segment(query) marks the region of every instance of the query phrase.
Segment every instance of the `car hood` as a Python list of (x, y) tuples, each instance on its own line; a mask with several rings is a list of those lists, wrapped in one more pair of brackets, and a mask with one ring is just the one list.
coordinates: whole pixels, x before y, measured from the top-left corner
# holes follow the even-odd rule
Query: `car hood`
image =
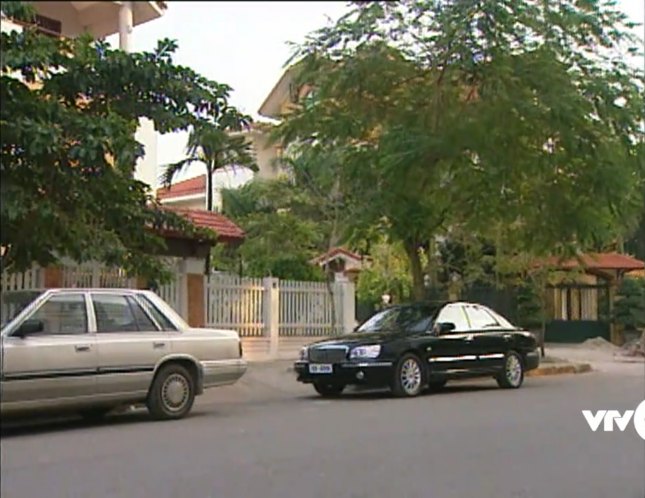
[(379, 343), (395, 339), (408, 334), (404, 332), (396, 330), (397, 331), (386, 331), (367, 333), (352, 333), (329, 339), (318, 341), (309, 345), (309, 347), (332, 346), (355, 346)]

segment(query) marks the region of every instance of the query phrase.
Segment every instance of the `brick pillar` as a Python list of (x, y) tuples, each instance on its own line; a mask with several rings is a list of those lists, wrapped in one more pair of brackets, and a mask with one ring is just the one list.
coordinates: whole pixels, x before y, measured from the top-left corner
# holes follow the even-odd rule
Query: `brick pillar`
[(186, 274), (187, 280), (187, 301), (188, 314), (187, 321), (190, 326), (195, 327), (204, 327), (206, 315), (205, 302), (205, 288), (204, 284), (205, 276), (202, 274), (191, 274)]
[(43, 283), (44, 288), (59, 288), (63, 286), (63, 272), (62, 268), (53, 266), (49, 266), (44, 268)]
[(136, 288), (140, 290), (143, 290), (148, 289), (148, 281), (146, 278), (138, 276), (136, 280)]

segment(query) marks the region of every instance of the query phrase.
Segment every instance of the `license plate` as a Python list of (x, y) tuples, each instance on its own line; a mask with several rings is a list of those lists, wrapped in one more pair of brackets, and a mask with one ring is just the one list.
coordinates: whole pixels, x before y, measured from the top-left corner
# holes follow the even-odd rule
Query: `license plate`
[(333, 368), (332, 364), (310, 364), (309, 367), (309, 372), (313, 374), (329, 374), (333, 372)]

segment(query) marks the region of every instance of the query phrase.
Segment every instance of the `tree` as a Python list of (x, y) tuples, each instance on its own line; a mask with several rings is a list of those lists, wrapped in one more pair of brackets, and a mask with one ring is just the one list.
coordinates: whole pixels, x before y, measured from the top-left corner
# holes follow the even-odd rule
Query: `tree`
[(224, 213), (238, 224), (245, 230), (246, 238), (244, 244), (232, 251), (221, 249), (215, 253), (215, 266), (221, 269), (240, 273), (246, 276), (263, 277), (268, 275), (282, 279), (305, 280), (321, 280), (323, 276), (320, 270), (311, 264), (311, 259), (320, 254), (324, 248), (326, 228), (318, 223), (312, 215), (316, 209), (307, 193), (296, 187), (287, 179), (266, 180), (256, 179), (237, 189), (226, 189), (222, 191)]
[[(163, 272), (162, 262), (154, 254), (164, 249), (164, 241), (152, 229), (163, 226), (189, 231), (191, 226), (176, 215), (160, 209), (154, 203), (147, 185), (133, 179), (134, 166), (144, 152), (142, 145), (135, 140), (134, 133), (140, 118), (152, 119), (158, 132), (165, 133), (214, 126), (237, 112), (228, 103), (230, 87), (204, 78), (188, 68), (174, 65), (172, 57), (177, 45), (171, 40), (161, 40), (154, 51), (130, 54), (110, 48), (106, 43), (85, 36), (74, 39), (53, 38), (41, 35), (33, 29), (1, 34), (1, 111), (0, 214), (2, 257), (2, 270), (22, 271), (35, 263), (46, 265), (56, 263), (60, 257), (68, 256), (78, 261), (97, 260), (124, 267), (130, 272), (154, 278)], [(3, 14), (29, 19), (34, 12), (17, 2), (2, 2)]]
[(614, 306), (614, 318), (617, 323), (623, 326), (626, 331), (636, 331), (642, 329), (645, 334), (645, 279), (631, 278), (627, 277), (622, 280), (617, 293), (617, 299)]
[(220, 114), (215, 123), (207, 123), (194, 128), (189, 137), (186, 151), (188, 158), (166, 166), (162, 178), (162, 182), (166, 187), (170, 186), (174, 177), (192, 163), (199, 162), (206, 167), (207, 211), (213, 211), (213, 176), (215, 172), (230, 167), (245, 167), (257, 172), (257, 166), (248, 140), (238, 132), (249, 128), (251, 121), (250, 117), (241, 114), (230, 107), (226, 112)]
[(503, 254), (565, 254), (615, 240), (633, 224), (643, 204), (644, 160), (637, 141), (641, 134), (643, 74), (627, 66), (620, 56), (625, 45), (635, 50), (624, 16), (610, 5), (598, 2), (546, 2), (529, 0), (468, 2), (424, 1), (355, 3), (355, 8), (334, 25), (317, 31), (296, 51), (297, 84), (313, 84), (315, 91), (309, 100), (287, 116), (276, 134), (282, 141), (338, 150), (341, 184), (347, 197), (361, 200), (351, 218), (356, 232), (377, 226), (390, 240), (402, 243), (409, 259), (415, 298), (423, 298), (424, 261), (428, 261), (433, 240), (450, 229), (474, 235), (503, 249)]

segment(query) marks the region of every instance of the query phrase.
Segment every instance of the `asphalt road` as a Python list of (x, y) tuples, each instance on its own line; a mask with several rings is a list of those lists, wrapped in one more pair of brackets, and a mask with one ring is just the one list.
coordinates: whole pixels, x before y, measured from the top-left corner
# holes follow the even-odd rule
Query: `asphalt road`
[(630, 424), (625, 432), (592, 433), (581, 415), (581, 409), (634, 409), (645, 396), (645, 370), (642, 365), (628, 365), (618, 371), (526, 379), (525, 387), (516, 391), (499, 390), (493, 380), (451, 384), (442, 392), (408, 400), (394, 399), (383, 393), (350, 394), (339, 400), (323, 400), (313, 395), (313, 389), (296, 384), (284, 364), (255, 366), (236, 386), (217, 389), (200, 398), (190, 418), (175, 422), (151, 422), (142, 412), (116, 416), (96, 425), (74, 420), (19, 425), (3, 423), (1, 444), (2, 466), (1, 497), (6, 498), (85, 498), (102, 497), (153, 498), (288, 498), (292, 497), (515, 498), (645, 498), (645, 443)]

